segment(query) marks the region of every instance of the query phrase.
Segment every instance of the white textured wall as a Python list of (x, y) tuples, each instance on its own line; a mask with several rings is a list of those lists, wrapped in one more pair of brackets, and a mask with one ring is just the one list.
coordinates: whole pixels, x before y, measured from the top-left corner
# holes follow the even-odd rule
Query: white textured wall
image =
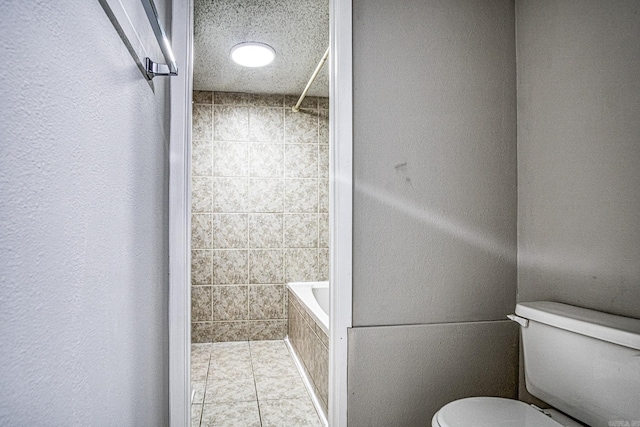
[[(473, 395), (517, 396), (517, 327), (501, 320), (514, 309), (516, 293), (516, 159), (515, 36), (513, 2), (508, 0), (384, 0), (372, 1), (354, 0), (354, 223), (353, 328), (349, 335), (349, 426), (428, 426), (433, 413), (447, 400)], [(483, 378), (477, 382), (464, 382), (461, 378)]]
[(166, 81), (156, 79), (155, 94), (142, 77), (98, 1), (76, 0), (56, 3), (7, 1), (0, 3), (0, 54), (3, 64), (0, 113), (0, 413), (0, 425), (95, 426), (159, 426), (168, 424), (167, 294), (167, 172), (168, 118)]
[(518, 297), (520, 301), (549, 300), (640, 318), (640, 2), (634, 0), (597, 1), (538, 0), (517, 2), (518, 101)]

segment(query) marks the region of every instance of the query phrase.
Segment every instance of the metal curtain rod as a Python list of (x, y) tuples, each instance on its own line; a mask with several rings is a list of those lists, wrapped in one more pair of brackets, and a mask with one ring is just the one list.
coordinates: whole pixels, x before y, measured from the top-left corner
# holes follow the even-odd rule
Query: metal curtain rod
[(292, 107), (292, 111), (297, 112), (299, 111), (299, 108), (305, 97), (312, 83), (313, 83), (320, 71), (327, 59), (329, 55), (329, 46), (318, 64), (310, 79), (300, 97), (295, 106)]
[(174, 76), (178, 74), (177, 66), (171, 46), (164, 30), (160, 23), (157, 11), (153, 0), (141, 0), (150, 23), (166, 62), (166, 64), (156, 63), (149, 58), (145, 58), (145, 65), (147, 76), (149, 80), (156, 76)]

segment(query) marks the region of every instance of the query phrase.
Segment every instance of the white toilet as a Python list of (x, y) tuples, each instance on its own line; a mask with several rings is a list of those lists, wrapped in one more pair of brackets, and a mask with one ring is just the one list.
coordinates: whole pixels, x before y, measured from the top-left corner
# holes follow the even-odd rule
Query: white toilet
[(518, 303), (515, 314), (508, 317), (521, 325), (526, 387), (530, 393), (556, 408), (544, 410), (517, 400), (491, 397), (474, 397), (457, 400), (444, 406), (433, 416), (432, 427), (572, 427), (576, 426), (607, 427), (640, 427), (640, 320), (608, 314), (564, 304), (549, 302)]

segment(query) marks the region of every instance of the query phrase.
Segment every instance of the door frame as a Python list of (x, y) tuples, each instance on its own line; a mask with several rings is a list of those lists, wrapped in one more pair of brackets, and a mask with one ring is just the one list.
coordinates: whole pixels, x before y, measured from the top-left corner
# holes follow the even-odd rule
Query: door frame
[[(329, 426), (334, 427), (345, 427), (347, 423), (347, 382), (348, 350), (347, 331), (352, 326), (353, 144), (352, 24), (352, 0), (330, 0), (330, 55), (329, 60), (330, 100), (330, 173), (329, 178), (330, 196), (330, 288), (331, 312), (329, 366)], [(191, 218), (191, 185), (190, 180), (191, 158), (191, 116), (192, 86), (193, 0), (176, 0), (172, 6), (172, 42), (180, 73), (171, 79), (171, 104), (169, 164), (169, 422), (171, 427), (185, 427), (190, 425), (191, 417), (190, 356), (191, 340), (190, 237)]]

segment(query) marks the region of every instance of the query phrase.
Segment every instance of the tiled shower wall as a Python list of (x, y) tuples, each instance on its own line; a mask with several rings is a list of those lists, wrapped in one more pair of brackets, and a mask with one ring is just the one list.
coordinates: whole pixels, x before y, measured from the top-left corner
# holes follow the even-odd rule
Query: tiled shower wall
[(192, 342), (283, 339), (287, 328), (287, 282), (328, 280), (328, 98), (307, 97), (303, 103), (301, 111), (296, 114), (290, 110), (298, 98), (289, 96), (195, 91), (193, 95), (192, 169)]

